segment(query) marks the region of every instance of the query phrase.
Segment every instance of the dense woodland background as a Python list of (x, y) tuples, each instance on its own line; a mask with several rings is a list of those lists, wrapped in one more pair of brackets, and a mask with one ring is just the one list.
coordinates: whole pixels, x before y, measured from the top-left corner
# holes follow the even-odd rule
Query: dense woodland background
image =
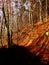
[[(5, 54), (6, 55), (2, 57), (6, 58), (4, 57), (8, 55), (9, 55), (8, 59), (11, 58), (17, 57), (16, 61), (17, 59), (19, 60), (17, 61), (23, 60), (24, 63), (29, 61), (29, 63), (32, 63), (32, 61), (37, 61), (39, 61), (39, 62), (40, 65), (42, 59), (43, 64), (44, 62), (46, 65), (49, 60), (49, 0), (0, 0), (0, 48), (2, 48), (4, 49), (3, 52), (2, 53), (2, 49), (0, 51), (1, 51), (1, 55), (0, 56)], [(28, 54), (22, 57), (25, 57), (21, 59), (22, 55), (26, 54), (25, 53)], [(11, 60), (11, 64), (13, 60), (14, 61), (16, 60), (11, 59), (9, 61)], [(8, 48), (8, 50), (7, 50), (4, 48)], [(39, 60), (39, 56), (40, 56), (40, 60)], [(26, 59), (28, 60), (24, 60), (24, 58)], [(22, 54), (23, 52), (24, 51), (24, 54)], [(35, 63), (35, 62), (34, 63), (35, 64), (37, 63), (38, 64), (37, 62)], [(20, 57), (18, 58), (17, 56), (18, 56)], [(13, 45), (15, 44), (16, 46)], [(23, 46), (25, 47), (20, 47)], [(35, 59), (34, 57), (35, 54)], [(11, 52), (11, 56), (10, 54)], [(36, 58), (37, 56), (37, 60)], [(14, 54), (15, 53), (17, 54)]]
[[(12, 38), (11, 40), (13, 33), (17, 32), (16, 37), (16, 39), (17, 39), (19, 35), (18, 32), (22, 29), (24, 29), (22, 28), (26, 25), (30, 25), (30, 23), (33, 28), (34, 26), (34, 24), (39, 21), (39, 22), (43, 22), (43, 18), (44, 20), (45, 16), (47, 20), (49, 13), (49, 1), (47, 0), (0, 0), (0, 44), (1, 46), (5, 46), (9, 45), (9, 47), (12, 43)], [(16, 43), (17, 45), (17, 41), (19, 40), (16, 40)], [(27, 5), (30, 4), (29, 6)], [(26, 9), (27, 8), (29, 9)]]

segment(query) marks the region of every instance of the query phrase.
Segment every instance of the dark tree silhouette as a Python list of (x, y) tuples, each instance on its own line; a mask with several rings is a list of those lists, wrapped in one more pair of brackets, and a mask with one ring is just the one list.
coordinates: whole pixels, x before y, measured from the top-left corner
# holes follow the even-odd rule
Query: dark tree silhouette
[[(37, 64), (37, 65), (42, 65), (42, 63), (40, 62), (40, 57), (37, 57), (32, 54), (29, 50), (22, 46), (16, 46), (16, 45), (13, 46), (9, 48), (8, 49), (2, 48), (2, 49), (0, 49), (0, 63), (2, 65), (3, 62), (6, 65), (8, 64), (8, 65), (36, 65)], [(44, 65), (44, 64), (43, 64)]]
[[(12, 45), (11, 44), (11, 39), (9, 29), (9, 15), (8, 8), (8, 4), (7, 7), (7, 14), (8, 16), (6, 20), (5, 10), (4, 7), (4, 1), (2, 0), (2, 3), (3, 5), (2, 5), (3, 17), (5, 20), (5, 24), (7, 28), (8, 38), (8, 46)], [(8, 20), (7, 21), (7, 19), (8, 19)]]

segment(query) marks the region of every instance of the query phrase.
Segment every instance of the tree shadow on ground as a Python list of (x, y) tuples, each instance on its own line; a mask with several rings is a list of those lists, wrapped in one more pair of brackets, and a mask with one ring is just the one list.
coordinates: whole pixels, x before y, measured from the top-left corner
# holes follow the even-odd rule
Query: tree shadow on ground
[(45, 65), (41, 63), (40, 60), (41, 57), (37, 57), (32, 54), (29, 50), (22, 46), (17, 46), (16, 45), (12, 46), (12, 47), (7, 49), (5, 48), (0, 49), (0, 65), (4, 65), (2, 64), (7, 65), (7, 64), (10, 65)]

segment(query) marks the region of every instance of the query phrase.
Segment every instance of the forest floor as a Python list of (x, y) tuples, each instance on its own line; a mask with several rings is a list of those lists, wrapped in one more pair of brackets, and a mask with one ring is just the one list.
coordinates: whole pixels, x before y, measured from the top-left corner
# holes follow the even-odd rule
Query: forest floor
[[(45, 63), (47, 63), (48, 60), (49, 62), (49, 34), (47, 35), (46, 36), (46, 32), (49, 32), (49, 17), (46, 22), (46, 19), (44, 19), (44, 22), (37, 22), (36, 25), (35, 23), (33, 28), (32, 29), (31, 25), (28, 25), (24, 26), (24, 28), (20, 31), (18, 32), (17, 45), (22, 46), (28, 47), (26, 48), (29, 49), (33, 54), (37, 56), (41, 56), (42, 57), (41, 60)], [(15, 35), (11, 38), (13, 38), (13, 43), (16, 44), (16, 34), (15, 33), (12, 35)], [(47, 62), (45, 62), (45, 61), (46, 61)]]
[[(46, 64), (48, 60), (49, 62), (49, 16), (46, 22), (46, 18), (44, 18), (43, 22), (38, 22), (34, 24), (34, 27), (31, 26), (33, 25), (29, 24), (24, 26), (20, 31), (16, 32), (15, 31), (12, 35), (12, 42), (17, 45), (26, 47), (26, 48), (30, 50), (30, 52), (37, 56), (41, 56), (42, 57), (41, 60), (45, 63), (46, 60)], [(3, 42), (2, 46), (8, 46), (8, 39), (7, 34), (3, 36), (2, 34), (2, 39), (3, 37), (2, 44)], [(4, 32), (1, 34), (7, 33), (7, 32), (8, 31), (4, 30), (5, 32)], [(46, 33), (47, 31), (47, 35)]]

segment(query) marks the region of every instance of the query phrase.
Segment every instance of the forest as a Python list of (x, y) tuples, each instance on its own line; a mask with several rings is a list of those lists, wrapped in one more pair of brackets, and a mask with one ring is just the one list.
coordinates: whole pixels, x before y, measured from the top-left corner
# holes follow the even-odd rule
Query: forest
[[(48, 60), (49, 62), (49, 0), (0, 0), (0, 48), (4, 48), (2, 47), (8, 48), (14, 45), (14, 44), (19, 46), (23, 46), (27, 48), (28, 50), (29, 48), (29, 51), (37, 56), (40, 56), (38, 55), (42, 56), (41, 60), (44, 62), (42, 63), (47, 63)], [(44, 61), (46, 60), (46, 62)]]

